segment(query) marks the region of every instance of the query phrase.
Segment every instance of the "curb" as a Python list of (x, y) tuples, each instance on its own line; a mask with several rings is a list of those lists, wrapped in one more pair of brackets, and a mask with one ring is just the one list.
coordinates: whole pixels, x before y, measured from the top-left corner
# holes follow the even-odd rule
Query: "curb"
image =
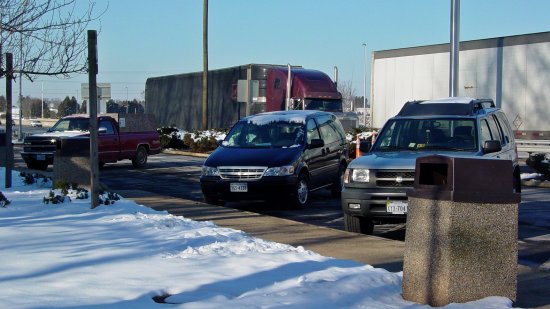
[(550, 182), (546, 181), (543, 181), (532, 179), (528, 180), (522, 180), (522, 186), (535, 187), (550, 188)]
[(178, 155), (183, 155), (187, 156), (200, 157), (206, 158), (211, 154), (209, 153), (202, 153), (186, 151), (179, 150), (173, 149), (164, 149), (160, 152), (164, 153)]

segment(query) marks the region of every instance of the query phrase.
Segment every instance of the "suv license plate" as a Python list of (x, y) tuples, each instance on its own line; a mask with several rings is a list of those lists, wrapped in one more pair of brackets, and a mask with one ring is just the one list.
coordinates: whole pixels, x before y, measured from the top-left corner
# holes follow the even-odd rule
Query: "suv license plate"
[(230, 191), (233, 192), (248, 192), (248, 190), (247, 183), (230, 183)]
[(44, 161), (46, 159), (45, 156), (46, 155), (36, 155), (36, 160), (40, 161)]
[(387, 211), (388, 213), (397, 214), (403, 214), (407, 213), (407, 209), (408, 203), (407, 201), (387, 201), (386, 205)]

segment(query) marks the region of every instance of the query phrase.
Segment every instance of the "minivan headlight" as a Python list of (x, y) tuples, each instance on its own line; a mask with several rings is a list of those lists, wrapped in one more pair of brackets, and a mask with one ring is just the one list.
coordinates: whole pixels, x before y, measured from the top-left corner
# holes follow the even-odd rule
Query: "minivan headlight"
[(274, 167), (269, 168), (264, 172), (264, 176), (286, 176), (294, 174), (295, 168), (294, 170), (294, 166), (290, 166), (292, 165), (288, 166)]
[(219, 171), (217, 167), (203, 166), (202, 169), (202, 176), (219, 176)]
[(345, 173), (344, 179), (345, 183), (355, 182), (362, 183), (368, 183), (370, 180), (370, 170), (368, 169), (347, 169)]

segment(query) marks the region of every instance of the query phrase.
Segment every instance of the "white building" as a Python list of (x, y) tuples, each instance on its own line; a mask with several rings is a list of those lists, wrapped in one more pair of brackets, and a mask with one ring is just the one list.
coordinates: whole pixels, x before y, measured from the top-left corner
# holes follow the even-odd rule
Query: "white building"
[[(507, 115), (515, 131), (550, 131), (550, 68), (550, 32), (530, 34), (461, 42), (459, 56), (459, 76), (458, 95), (479, 98), (491, 98)], [(371, 113), (374, 127), (380, 128), (387, 119), (397, 114), (406, 101), (434, 99), (449, 96), (449, 78), (450, 44), (435, 45), (372, 52), (372, 66)]]

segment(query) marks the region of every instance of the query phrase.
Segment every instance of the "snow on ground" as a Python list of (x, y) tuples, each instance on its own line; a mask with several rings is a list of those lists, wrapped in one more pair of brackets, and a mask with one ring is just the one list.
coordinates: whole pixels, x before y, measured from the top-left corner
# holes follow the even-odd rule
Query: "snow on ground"
[[(158, 304), (153, 301), (154, 296), (170, 295), (165, 301), (178, 308), (428, 308), (403, 300), (401, 296), (402, 273), (393, 273), (351, 261), (328, 258), (302, 248), (267, 241), (249, 236), (241, 231), (219, 227), (209, 222), (198, 222), (156, 211), (123, 198), (112, 205), (90, 209), (90, 199), (80, 200), (72, 193), (72, 201), (61, 204), (43, 204), (42, 200), (50, 191), (51, 181), (25, 186), (18, 173), (14, 173), (13, 188), (4, 189), (4, 169), (0, 168), (1, 190), (11, 203), (0, 210), (0, 304), (6, 308), (166, 308), (167, 304)], [(445, 308), (511, 308), (511, 301), (502, 297), (491, 297), (465, 304), (451, 304)]]
[(541, 178), (544, 175), (537, 173), (522, 173), (520, 176), (520, 177), (522, 180), (537, 179)]
[(221, 140), (225, 139), (226, 133), (224, 132), (212, 129), (211, 130), (201, 131), (190, 132), (183, 130), (177, 129), (177, 133), (176, 134), (179, 139), (183, 140), (186, 134), (190, 134), (191, 139), (196, 142), (200, 141), (203, 138), (208, 138), (211, 136), (215, 137), (216, 140)]

